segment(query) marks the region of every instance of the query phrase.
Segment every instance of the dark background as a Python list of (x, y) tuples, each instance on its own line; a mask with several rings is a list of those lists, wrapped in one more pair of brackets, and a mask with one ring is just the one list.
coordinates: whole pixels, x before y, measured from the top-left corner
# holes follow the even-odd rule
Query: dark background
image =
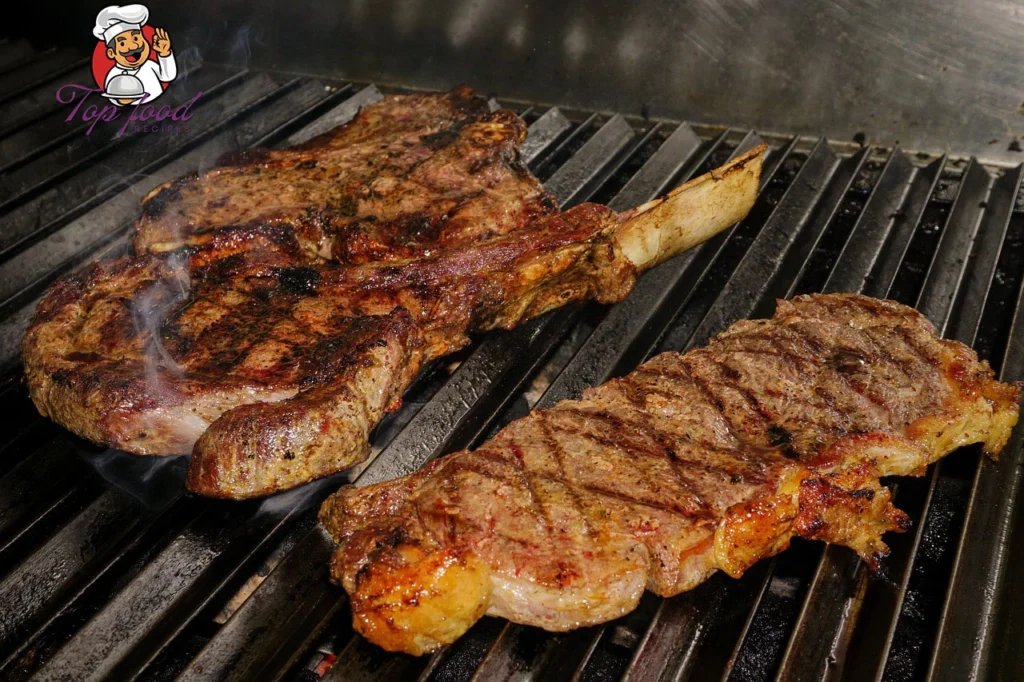
[[(1015, 143), (1024, 130), (1024, 1), (936, 0), (929, 2), (764, 0), (504, 2), (500, 0), (354, 0), (350, 2), (242, 0), (209, 0), (200, 2), (149, 1), (152, 25), (167, 28), (179, 57), (427, 88), (447, 88), (461, 81), (502, 97), (666, 118), (755, 127), (765, 132), (796, 132), (847, 140), (862, 132), (872, 142), (934, 152), (973, 153), (988, 161), (1014, 164), (1024, 160)], [(9, 31), (42, 44), (75, 44), (90, 50), (95, 15), (106, 3), (39, 3), (24, 7), (25, 20), (10, 22)]]

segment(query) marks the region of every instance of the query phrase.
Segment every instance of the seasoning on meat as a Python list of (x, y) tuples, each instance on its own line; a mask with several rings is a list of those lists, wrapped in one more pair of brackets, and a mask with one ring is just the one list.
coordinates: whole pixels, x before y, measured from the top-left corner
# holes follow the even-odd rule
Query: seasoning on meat
[(628, 375), (514, 422), (476, 450), (454, 453), (405, 478), (363, 488), (345, 487), (322, 505), (320, 520), (340, 546), (332, 562), (332, 577), (350, 593), (356, 631), (386, 649), (421, 654), (453, 641), (485, 613), (559, 632), (615, 619), (635, 608), (645, 588), (665, 597), (693, 588), (719, 569), (736, 578), (757, 561), (784, 550), (793, 536), (848, 545), (873, 567), (887, 552), (882, 533), (905, 530), (909, 519), (892, 505), (879, 476), (920, 475), (928, 464), (962, 445), (980, 442), (993, 457), (1004, 447), (1018, 416), (1021, 385), (1002, 384), (968, 346), (939, 338), (933, 326), (913, 308), (852, 294), (804, 296), (780, 303), (773, 319), (737, 322), (703, 349), (658, 355)]
[(91, 265), (58, 281), (40, 304), (22, 347), (30, 394), (40, 412), (94, 442), (141, 454), (193, 454), (187, 484), (192, 491), (216, 497), (245, 498), (282, 490), (348, 468), (366, 458), (368, 435), (386, 411), (393, 410), (423, 363), (467, 345), (469, 332), (508, 327), (574, 300), (619, 301), (629, 293), (638, 272), (704, 240), (741, 219), (754, 201), (764, 148), (758, 148), (652, 202), (620, 214), (597, 204), (582, 204), (562, 213), (517, 157), (526, 126), (510, 112), (488, 113), (485, 102), (464, 88), (447, 94), (392, 97), (365, 109), (355, 120), (297, 150), (253, 152), (201, 175), (181, 178), (153, 191), (144, 202), (135, 240), (136, 255)]

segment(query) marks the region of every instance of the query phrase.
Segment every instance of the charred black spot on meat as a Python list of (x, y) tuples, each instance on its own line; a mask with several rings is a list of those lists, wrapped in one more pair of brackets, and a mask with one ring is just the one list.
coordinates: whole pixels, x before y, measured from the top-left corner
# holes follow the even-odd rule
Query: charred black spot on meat
[(89, 352), (75, 351), (65, 356), (65, 359), (71, 362), (93, 362), (101, 358), (96, 352)]
[(357, 215), (358, 211), (358, 200), (356, 196), (349, 194), (343, 194), (335, 199), (328, 200), (326, 207), (329, 210), (346, 217), (353, 217)]
[(270, 151), (265, 148), (246, 148), (248, 149), (235, 150), (224, 153), (217, 159), (215, 165), (221, 167), (243, 166), (262, 163), (266, 161), (270, 155)]
[(322, 274), (319, 269), (312, 267), (292, 267), (279, 270), (277, 275), (279, 280), (281, 293), (290, 295), (303, 296), (315, 295)]
[[(851, 304), (843, 294), (820, 298), (840, 309), (824, 318), (813, 296), (781, 304), (779, 316), (760, 324), (741, 323), (687, 356), (663, 353), (632, 374), (587, 391), (579, 401), (563, 401), (515, 420), (475, 450), (464, 450), (407, 477), (348, 492), (351, 503), (343, 521), (324, 523), (345, 546), (336, 556), (333, 579), (352, 587), (351, 575), (368, 561), (387, 571), (395, 562), (393, 555), (362, 550), (398, 525), (443, 555), (471, 556), (491, 573), (492, 615), (508, 615), (507, 604), (528, 624), (565, 629), (579, 626), (579, 609), (550, 607), (559, 590), (581, 587), (598, 593), (584, 608), (608, 608), (593, 621), (610, 619), (635, 606), (636, 593), (606, 589), (613, 579), (642, 565), (636, 581), (663, 595), (689, 589), (719, 568), (737, 576), (758, 560), (781, 551), (795, 537), (847, 545), (871, 563), (884, 553), (883, 533), (905, 529), (906, 519), (893, 506), (878, 479), (892, 463), (870, 457), (872, 448), (885, 447), (891, 435), (927, 443), (928, 433), (901, 430), (872, 409), (851, 410), (847, 418), (837, 421), (831, 403), (840, 404), (845, 385), (828, 362), (833, 347), (872, 348), (861, 324), (848, 324)], [(787, 327), (806, 305), (827, 347), (814, 370), (790, 366), (770, 347), (774, 338), (792, 345)], [(928, 389), (943, 385), (947, 396), (959, 396), (963, 386), (927, 374), (918, 392), (890, 402), (888, 410), (911, 410), (915, 418), (961, 424), (964, 412), (928, 397)], [(930, 328), (916, 328), (918, 343), (940, 356), (981, 366), (966, 347), (940, 340)], [(871, 325), (893, 327), (915, 319), (883, 303), (886, 318)], [(422, 586), (414, 570), (403, 574), (421, 595), (435, 583), (425, 571)], [(865, 350), (868, 376), (881, 354)], [(1013, 388), (1003, 409), (1015, 409), (1019, 391)], [(997, 428), (982, 405), (981, 428)], [(732, 366), (743, 378), (730, 383), (723, 368)], [(356, 582), (352, 600), (359, 618), (361, 592)], [(791, 345), (795, 365), (806, 346)], [(725, 397), (717, 415), (712, 391)], [(848, 432), (873, 435), (867, 439), (846, 439)], [(544, 590), (542, 603), (535, 598), (534, 586)], [(958, 381), (962, 373), (953, 369), (946, 377)], [(959, 407), (980, 409), (970, 400)], [(531, 616), (543, 603), (543, 616)]]
[(181, 177), (167, 185), (162, 189), (143, 203), (142, 208), (142, 212), (145, 217), (153, 219), (161, 216), (166, 209), (168, 205), (178, 201), (181, 197), (182, 190), (190, 183), (198, 178), (198, 172), (192, 172)]
[(767, 429), (767, 434), (771, 445), (777, 447), (788, 445), (792, 442), (792, 434), (784, 428), (776, 424), (771, 424)]
[(787, 458), (796, 460), (800, 458), (800, 452), (793, 446), (793, 434), (783, 427), (777, 424), (772, 423), (766, 428), (766, 433), (772, 446), (778, 448)]
[(449, 129), (425, 135), (420, 138), (421, 143), (427, 148), (433, 151), (436, 151), (452, 144), (458, 137), (458, 130), (452, 129)]

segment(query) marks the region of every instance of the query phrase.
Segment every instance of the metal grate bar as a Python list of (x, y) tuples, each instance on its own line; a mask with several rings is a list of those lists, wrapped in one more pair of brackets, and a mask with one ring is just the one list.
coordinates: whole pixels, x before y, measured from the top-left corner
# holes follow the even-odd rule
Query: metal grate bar
[(333, 549), (332, 542), (319, 527), (308, 531), (275, 569), (221, 628), (178, 678), (182, 682), (212, 679), (227, 680), (267, 679), (274, 676), (265, 671), (286, 671), (296, 658), (305, 653), (309, 645), (347, 602), (344, 598), (339, 599), (337, 590), (328, 585), (325, 574)]
[(876, 263), (883, 251), (897, 214), (911, 188), (916, 169), (909, 157), (898, 147), (891, 155), (844, 247), (829, 278), (823, 288), (824, 293), (839, 292), (857, 292), (862, 291)]
[[(484, 402), (484, 395), (505, 379), (513, 367), (525, 378), (545, 357), (544, 348), (550, 348), (570, 326), (567, 322), (552, 324), (557, 317), (549, 316), (538, 321), (543, 324), (529, 323), (510, 333), (489, 335), (475, 352), (462, 364), (445, 385), (358, 477), (359, 484), (364, 485), (369, 480), (387, 480), (401, 474), (391, 472), (409, 467), (414, 470), (447, 447), (471, 410)], [(263, 595), (295, 596), (329, 604), (320, 614), (323, 618), (310, 620), (306, 628), (297, 632), (308, 641), (326, 625), (327, 619), (346, 603), (325, 581), (296, 580), (294, 572), (308, 571), (313, 566), (320, 576), (332, 552), (331, 544), (319, 528), (311, 530), (300, 542), (301, 552), (293, 551), (266, 580), (192, 662), (184, 674), (191, 678), (223, 673), (260, 670), (281, 665), (270, 654), (281, 649), (280, 638), (296, 636), (296, 631), (278, 628), (279, 602)], [(600, 130), (580, 150), (591, 150), (584, 158), (586, 164), (605, 165), (630, 140), (623, 140), (616, 123), (605, 135)], [(240, 655), (237, 649), (240, 634), (251, 619), (269, 619), (275, 625), (260, 632), (258, 646), (250, 640), (246, 651)], [(535, 327), (526, 337), (527, 343), (506, 344), (520, 329)], [(571, 171), (583, 183), (592, 175), (586, 168), (576, 168)], [(535, 161), (547, 148), (537, 146), (526, 162)], [(554, 115), (543, 123), (539, 120), (533, 126), (561, 125)], [(529, 353), (531, 340), (540, 344), (538, 353)], [(563, 183), (565, 193), (577, 192), (575, 187)], [(576, 155), (564, 165), (578, 164)], [(604, 149), (605, 155), (593, 153), (593, 149)]]
[[(308, 124), (285, 140), (280, 146), (288, 147), (302, 144), (343, 124), (352, 120), (362, 108), (381, 100), (383, 96), (376, 86), (371, 84), (362, 88), (353, 95), (349, 96), (342, 102), (320, 116), (314, 121)], [(260, 141), (253, 146), (263, 146), (267, 141)], [(348, 94), (350, 88), (346, 87), (342, 92)]]
[(976, 159), (972, 159), (965, 171), (955, 202), (941, 236), (917, 302), (917, 309), (935, 324), (940, 333), (944, 334), (953, 311), (953, 304), (964, 280), (964, 274), (968, 266), (970, 252), (979, 224), (991, 183), (991, 176)]
[[(708, 679), (719, 677), (730, 663), (736, 643), (741, 641), (752, 611), (750, 605), (757, 602), (768, 583), (769, 563), (754, 565), (739, 581), (720, 574), (713, 576), (693, 590), (662, 601), (654, 619), (637, 648), (623, 677), (630, 682), (658, 682), (682, 679)], [(691, 636), (687, 647), (680, 647), (673, 633)]]
[(66, 434), (57, 433), (0, 480), (0, 550), (4, 549), (26, 529), (26, 521), (43, 514), (47, 508), (55, 503), (55, 498), (68, 490), (79, 480), (85, 469), (77, 458)]
[(546, 154), (552, 150), (557, 139), (572, 126), (558, 108), (552, 108), (542, 116), (529, 127), (529, 133), (521, 148), (521, 155), (523, 162), (532, 167)]
[(890, 230), (885, 249), (878, 258), (873, 272), (865, 284), (862, 293), (875, 297), (885, 297), (890, 290), (909, 246), (914, 233), (923, 218), (925, 210), (936, 191), (948, 158), (944, 156), (925, 168), (917, 170), (903, 207), (895, 215), (895, 223)]
[[(838, 653), (845, 645), (845, 625), (854, 622), (858, 603), (854, 578), (860, 560), (845, 547), (827, 546), (812, 580), (780, 663), (777, 679), (817, 680), (823, 677), (835, 660), (842, 660)], [(843, 291), (859, 291), (868, 281), (881, 253), (880, 246), (888, 241), (894, 225), (894, 215), (905, 200), (915, 179), (912, 166), (902, 150), (896, 150), (890, 157), (848, 239), (824, 288), (826, 292)]]
[[(122, 611), (114, 603), (78, 634), (88, 643), (81, 646), (98, 645), (98, 651), (126, 653), (130, 645), (137, 644), (145, 635), (143, 630), (133, 633), (133, 637), (114, 642), (107, 627), (112, 622), (122, 622), (124, 613), (131, 612), (139, 599), (146, 600), (149, 617), (163, 617), (162, 626), (167, 627), (174, 618), (167, 618), (168, 609), (172, 609), (182, 593), (193, 587), (192, 582), (211, 579), (202, 570), (215, 562), (218, 556), (230, 546), (238, 546), (248, 536), (250, 545), (243, 554), (250, 556), (290, 519), (289, 514), (277, 520), (272, 513), (258, 514), (252, 519), (252, 505), (240, 505), (233, 523), (212, 512), (198, 522), (188, 528), (153, 562), (146, 569), (150, 575), (137, 577), (120, 595)], [(268, 141), (268, 134), (284, 127), (303, 111), (322, 101), (326, 94), (321, 85), (315, 84), (310, 88), (318, 94), (313, 100), (285, 98), (273, 103), (256, 119), (243, 124), (231, 139), (247, 143)], [(62, 650), (50, 661), (56, 665), (65, 665), (72, 670), (88, 670), (76, 659), (77, 637), (67, 647), (69, 660), (61, 662)], [(216, 529), (223, 523), (236, 526), (236, 530), (223, 532)], [(89, 542), (89, 537), (75, 536), (74, 540), (80, 547)], [(165, 590), (162, 594), (150, 595), (152, 585), (159, 585)], [(115, 665), (118, 656), (113, 656), (104, 663), (108, 671)], [(195, 614), (193, 609), (177, 616), (187, 619)], [(90, 627), (100, 635), (90, 641), (88, 634)], [(225, 581), (235, 571), (229, 570), (221, 574)], [(181, 565), (188, 566), (187, 577), (182, 577)], [(363, 91), (362, 102), (375, 91)], [(160, 575), (171, 578), (161, 583), (156, 577)], [(96, 525), (89, 525), (90, 534), (97, 531)], [(235, 570), (245, 562), (244, 558), (234, 566)], [(135, 665), (145, 664), (145, 659), (134, 661)], [(356, 106), (346, 109), (352, 113), (358, 110)], [(338, 108), (328, 114), (338, 116)], [(106, 519), (115, 524), (117, 519)], [(157, 580), (151, 584), (145, 581)]]
[(670, 189), (670, 183), (694, 157), (700, 148), (700, 139), (688, 124), (683, 123), (673, 131), (644, 165), (626, 184), (607, 205), (617, 211), (623, 211), (655, 198)]
[(46, 436), (42, 428), (46, 423), (29, 399), (27, 389), (19, 383), (9, 382), (0, 389), (0, 413), (4, 414), (8, 426), (0, 443), (0, 480), (15, 466), (21, 462), (26, 454), (35, 450), (38, 443)]
[[(1000, 613), (1013, 615), (1020, 599), (1004, 581), (1012, 571), (1010, 561), (1014, 546), (1015, 510), (1020, 491), (1024, 435), (1023, 421), (1015, 430), (1006, 448), (997, 462), (980, 462), (973, 483), (966, 519), (957, 550), (952, 578), (946, 595), (935, 648), (928, 672), (928, 679), (958, 680), (1011, 679), (1020, 672), (1021, 656), (1019, 649), (996, 650), (1002, 623), (996, 619)], [(1002, 381), (1024, 381), (1024, 286), (1019, 293), (1001, 372)], [(1019, 184), (1020, 166), (1013, 172)], [(1005, 632), (1013, 633), (1013, 621)]]
[[(960, 289), (963, 270), (956, 261), (967, 264), (973, 237), (978, 227), (980, 206), (988, 193), (991, 179), (981, 165), (972, 161), (965, 172), (954, 203), (944, 226), (942, 235), (921, 291), (917, 297), (918, 309), (925, 312), (922, 302), (930, 301), (927, 314), (942, 334), (953, 313), (953, 303)], [(870, 613), (873, 622), (886, 624), (886, 632), (881, 638), (872, 638), (862, 646), (872, 650), (872, 660), (860, 655), (854, 662), (858, 674), (881, 678), (885, 673), (885, 668), (897, 631), (911, 573), (911, 564), (920, 544), (924, 524), (918, 523), (913, 536), (894, 538), (885, 566), (896, 586), (895, 590), (875, 590), (863, 597), (860, 608), (865, 613)], [(934, 476), (927, 482), (911, 479), (901, 482), (893, 498), (918, 497), (917, 490), (927, 485), (921, 516), (925, 515), (937, 480)], [(858, 564), (850, 555), (841, 558), (835, 549), (829, 548), (827, 560)], [(942, 272), (936, 263), (950, 263), (954, 265), (954, 273)], [(863, 566), (858, 566), (858, 583), (869, 580)], [(865, 589), (859, 585), (847, 592), (854, 594)], [(848, 574), (851, 569), (842, 567), (839, 574)], [(969, 344), (973, 342), (973, 338), (959, 339)], [(942, 248), (957, 249), (950, 253)]]
[[(754, 595), (752, 605), (744, 622), (731, 654), (727, 660), (720, 677), (723, 682), (730, 679), (746, 648), (751, 630), (763, 604), (767, 601), (766, 595), (770, 592), (778, 563), (778, 556), (771, 558), (764, 577), (760, 582), (760, 588)], [(742, 674), (736, 677), (742, 678)]]
[(0, 103), (0, 137), (5, 136), (42, 117), (62, 109), (62, 105), (55, 101), (55, 93), (58, 87), (65, 83), (78, 83), (91, 81), (91, 68), (86, 64), (72, 70), (49, 81), (41, 82), (31, 90), (12, 100)]
[[(667, 278), (660, 273), (679, 276), (670, 269), (659, 268), (644, 276), (627, 300), (615, 306), (546, 391), (535, 407), (539, 409), (549, 407), (562, 399), (579, 396), (575, 392), (580, 379), (597, 384), (607, 379), (615, 363), (615, 358), (623, 352), (631, 337), (639, 332), (639, 316), (644, 313), (650, 314), (666, 295)], [(537, 669), (545, 664), (549, 655), (558, 649), (560, 658), (564, 657), (563, 640), (574, 636), (578, 641), (576, 649), (582, 654), (592, 650), (603, 629), (594, 627), (592, 638), (582, 637), (578, 634), (561, 637), (547, 634), (507, 621), (474, 674), (474, 680), (504, 680), (512, 670), (519, 670), (527, 665)], [(608, 204), (617, 210), (641, 204), (654, 198), (667, 187), (677, 173), (699, 149), (699, 139), (685, 123), (660, 146), (658, 150)], [(686, 265), (673, 258), (666, 263), (681, 269)], [(517, 652), (529, 651), (530, 661), (523, 661)], [(534, 646), (524, 646), (525, 639), (538, 640)]]
[[(718, 298), (687, 342), (686, 347), (702, 346), (714, 335), (725, 329), (730, 323), (750, 315), (767, 285), (777, 276), (785, 254), (808, 225), (820, 197), (827, 189), (831, 178), (840, 162), (824, 140), (820, 140), (803, 165), (799, 175), (754, 241), (719, 294)], [(833, 205), (825, 209), (826, 220), (818, 221), (819, 235), (845, 192), (845, 188), (833, 198)], [(757, 291), (758, 299), (748, 297), (752, 291)]]
[(35, 54), (35, 53), (26, 39), (19, 39), (16, 41), (5, 39), (0, 44), (0, 69), (5, 71), (10, 68), (19, 65), (22, 61)]
[(26, 91), (33, 88), (42, 80), (52, 80), (72, 69), (89, 64), (89, 59), (81, 59), (77, 50), (70, 48), (55, 48), (41, 54), (27, 64), (0, 74), (0, 103), (9, 101)]
[[(708, 630), (718, 627), (716, 615), (723, 594), (747, 592), (746, 599), (729, 598), (732, 604), (754, 600), (742, 627), (742, 633), (748, 629), (773, 572), (774, 562), (764, 570), (764, 578), (758, 582), (752, 570), (742, 581), (729, 581), (713, 590), (700, 588), (696, 591), (663, 602), (626, 672), (629, 679), (660, 679), (680, 675), (695, 664), (694, 654)], [(814, 217), (803, 219), (811, 224), (806, 236), (811, 245), (815, 244), (833, 218), (867, 157), (865, 152), (840, 164), (833, 155), (820, 153), (823, 148), (819, 142), (790, 188), (803, 184), (819, 188), (813, 195), (806, 197), (793, 195), (788, 192), (760, 233), (770, 229), (780, 212), (792, 213), (801, 205), (805, 205), (805, 217), (813, 209)], [(747, 312), (737, 310), (736, 315), (743, 317), (756, 307), (758, 299), (766, 296), (749, 295), (759, 289), (764, 293), (774, 288), (790, 296), (799, 278), (798, 269), (791, 268), (784, 271), (787, 275), (772, 285), (769, 278), (746, 278), (746, 289), (733, 291), (732, 300), (743, 299)], [(675, 651), (673, 637), (660, 630), (690, 633), (693, 638), (686, 651)], [(773, 239), (761, 240), (759, 235), (743, 260), (757, 257)], [(832, 179), (801, 183), (806, 168), (809, 173), (817, 172)], [(733, 654), (726, 663), (726, 675), (737, 656), (744, 640), (742, 635), (738, 640)], [(741, 264), (730, 281), (742, 280), (745, 272)], [(808, 251), (808, 245), (794, 247), (805, 260)], [(783, 250), (777, 256), (779, 262), (788, 257)], [(731, 299), (720, 298), (715, 305), (721, 305)], [(748, 590), (759, 582), (759, 586), (753, 593)], [(789, 248), (793, 250), (793, 237), (789, 237)], [(702, 623), (690, 622), (690, 618), (699, 618)], [(814, 164), (815, 153), (819, 154), (819, 162)], [(721, 330), (709, 330), (709, 335)], [(810, 202), (809, 209), (803, 202)]]
[[(5, 230), (0, 240), (0, 248), (5, 252), (28, 239), (51, 232), (63, 220), (98, 204), (123, 186), (122, 178), (134, 173), (144, 173), (157, 167), (168, 159), (168, 153), (201, 134), (197, 126), (189, 133), (183, 133), (179, 136), (166, 136), (131, 155), (121, 155), (122, 164), (106, 173), (102, 172), (103, 166), (95, 165), (80, 169), (58, 185), (36, 194), (24, 201), (16, 198), (0, 206), (0, 210), (4, 211)], [(263, 100), (277, 92), (280, 86), (268, 76), (261, 75), (245, 80), (223, 97), (211, 101), (209, 108), (204, 108), (205, 115), (228, 118), (236, 114), (247, 105)]]
[(606, 175), (611, 161), (623, 153), (636, 134), (622, 116), (616, 115), (603, 125), (597, 133), (567, 162), (560, 167), (544, 185), (558, 200), (559, 204), (568, 207), (583, 201), (592, 194), (602, 177)]
[(848, 548), (828, 546), (825, 550), (810, 584), (791, 636), (788, 642), (776, 676), (776, 680), (823, 680), (833, 669), (837, 662), (843, 660), (849, 634), (848, 627), (856, 621), (863, 593), (859, 572), (861, 565), (859, 560)]
[(556, 108), (551, 108), (530, 127), (530, 133), (519, 149), (523, 159), (529, 163), (538, 158), (542, 151), (546, 150), (572, 126), (571, 122)]
[(556, 141), (553, 147), (546, 150), (542, 157), (538, 157), (529, 165), (542, 180), (551, 176), (557, 170), (557, 166), (572, 157), (574, 149), (583, 144), (580, 140), (585, 140), (599, 122), (599, 117), (596, 113), (592, 113), (580, 123), (574, 125), (568, 133)]
[[(94, 135), (86, 135), (87, 125), (74, 126), (66, 125), (63, 143), (55, 140), (46, 144), (47, 148), (32, 150), (25, 160), (8, 162), (0, 175), (0, 200), (5, 206), (12, 205), (75, 173), (78, 169), (94, 164), (108, 154), (136, 147), (143, 138), (146, 144), (152, 144), (151, 137), (127, 134), (119, 137), (97, 131)], [(205, 116), (207, 106), (242, 81), (241, 75), (229, 75), (213, 70), (200, 70), (193, 78), (191, 86), (203, 91), (206, 97), (200, 110)], [(181, 96), (167, 102), (172, 106), (188, 100), (191, 96)], [(221, 112), (209, 117), (214, 121), (220, 121)], [(30, 126), (21, 133), (31, 133), (34, 126)]]
[(728, 590), (712, 590), (710, 599), (695, 598), (692, 591), (662, 601), (634, 654), (623, 677), (623, 681), (658, 681), (667, 679), (688, 669), (706, 631), (703, 623), (709, 618), (710, 610), (717, 608)]
[(422, 662), (409, 656), (391, 654), (359, 637), (354, 637), (339, 654), (337, 663), (321, 679), (325, 682), (387, 682), (391, 680), (409, 679), (415, 669), (422, 666)]
[(143, 568), (122, 590), (40, 669), (38, 675), (44, 678), (95, 679), (106, 677), (130, 678), (157, 654), (163, 642), (172, 637), (245, 562), (237, 560), (237, 554), (245, 554), (247, 559), (268, 545), (272, 538), (279, 535), (293, 515), (252, 514), (251, 505), (244, 505), (249, 510), (248, 519), (240, 513), (208, 513), (187, 526), (171, 543)]
[[(52, 234), (10, 258), (0, 273), (0, 310), (7, 309), (51, 282), (60, 272), (97, 255), (96, 250), (118, 238), (125, 240), (132, 221), (138, 212), (139, 197), (158, 185), (203, 165), (229, 151), (255, 144), (263, 144), (280, 129), (289, 127), (310, 108), (326, 101), (323, 86), (316, 82), (310, 82), (290, 91), (288, 97), (280, 97), (269, 103), (260, 100), (249, 105), (232, 121), (233, 125), (176, 160), (171, 162)], [(0, 323), (0, 338), (13, 341), (0, 347), (0, 366), (16, 362), (19, 344), (38, 299), (29, 303)]]
[(982, 316), (996, 271), (1020, 186), (1022, 173), (1019, 167), (992, 182), (991, 189), (986, 200), (978, 204), (984, 211), (968, 260), (970, 264), (961, 282), (962, 291), (953, 310), (952, 317), (946, 331), (947, 336), (973, 345), (979, 329)]
[[(0, 612), (0, 651), (15, 652), (18, 641), (26, 639), (38, 623), (41, 612), (48, 603), (64, 599), (67, 595), (63, 589), (73, 578), (82, 576), (85, 567), (106, 549), (120, 540), (145, 518), (144, 509), (138, 501), (115, 489), (109, 489), (64, 527), (38, 551), (4, 577), (0, 585), (0, 602), (8, 606)], [(81, 543), (83, 537), (88, 538), (89, 542)]]
[[(983, 679), (986, 665), (990, 664), (990, 649), (993, 631), (993, 612), (997, 599), (987, 586), (999, 583), (1007, 567), (1005, 561), (1020, 473), (1021, 431), (1018, 427), (1015, 438), (995, 464), (979, 456), (967, 509), (941, 617), (928, 677), (953, 680)], [(985, 302), (994, 274), (1024, 173), (1024, 164), (995, 181), (988, 199), (985, 221), (980, 232), (975, 266), (970, 273), (960, 317), (955, 326), (958, 338), (973, 338), (977, 334)], [(1022, 297), (1019, 303), (1001, 372), (1002, 381), (1016, 381), (1024, 377), (1024, 345), (1019, 338), (1024, 317)], [(972, 640), (970, 655), (965, 655), (962, 644)]]
[(789, 298), (798, 293), (811, 293), (798, 290), (811, 262), (811, 255), (817, 251), (829, 228), (836, 219), (840, 209), (868, 159), (871, 151), (866, 148), (850, 158), (842, 160), (816, 209), (816, 214), (806, 232), (786, 252), (778, 268), (779, 272), (788, 273), (776, 283), (768, 286), (759, 303), (746, 317), (770, 316), (775, 312), (777, 298)]

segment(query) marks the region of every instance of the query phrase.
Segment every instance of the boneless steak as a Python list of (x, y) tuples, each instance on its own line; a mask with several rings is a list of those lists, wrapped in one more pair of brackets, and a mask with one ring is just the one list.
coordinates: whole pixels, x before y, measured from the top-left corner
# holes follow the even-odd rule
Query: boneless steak
[(407, 477), (372, 486), (343, 488), (321, 507), (321, 522), (340, 545), (332, 562), (332, 577), (349, 592), (356, 631), (386, 649), (421, 654), (453, 641), (485, 613), (559, 632), (610, 620), (635, 608), (645, 588), (666, 597), (692, 588), (719, 569), (736, 578), (758, 560), (784, 550), (793, 536), (848, 545), (872, 566), (887, 552), (882, 533), (906, 528), (907, 517), (890, 503), (890, 492), (878, 482), (882, 475), (920, 475), (927, 465), (961, 445), (980, 442), (991, 456), (1002, 450), (1017, 419), (1021, 386), (995, 382), (991, 369), (963, 344), (940, 339), (926, 318), (907, 306), (850, 294), (804, 296), (780, 303), (773, 319), (738, 322), (701, 349), (659, 355), (628, 375), (514, 422), (476, 450), (454, 453)]

